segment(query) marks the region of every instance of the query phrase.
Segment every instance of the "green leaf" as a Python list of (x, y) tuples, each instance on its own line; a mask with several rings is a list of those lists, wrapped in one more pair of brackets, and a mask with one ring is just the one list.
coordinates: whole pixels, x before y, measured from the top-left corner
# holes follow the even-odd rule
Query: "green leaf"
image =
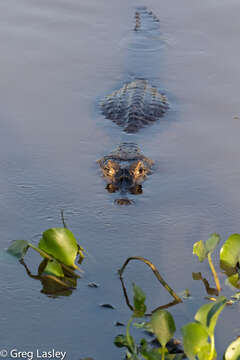
[(220, 241), (220, 237), (217, 233), (213, 233), (210, 237), (205, 243), (205, 248), (206, 246), (207, 253), (212, 253), (216, 247), (219, 243)]
[(49, 274), (59, 277), (64, 277), (64, 274), (61, 266), (57, 261), (53, 260), (54, 261), (48, 261), (46, 266), (43, 272)]
[[(211, 344), (209, 343), (205, 345), (201, 348), (201, 350), (198, 354), (198, 360), (206, 360), (210, 358), (211, 350)], [(218, 358), (217, 357), (217, 354), (215, 350), (214, 352), (214, 359)]]
[(79, 268), (75, 265), (75, 261), (78, 251), (78, 245), (76, 240), (73, 234), (69, 229), (65, 228), (52, 228), (45, 231), (39, 243), (39, 248), (51, 255), (64, 264), (72, 267), (77, 269)]
[(236, 273), (236, 267), (237, 263), (240, 263), (240, 234), (232, 234), (226, 241), (222, 247), (220, 251), (220, 265), (222, 269), (226, 271), (229, 275)]
[(159, 349), (150, 349), (147, 351), (140, 350), (140, 352), (144, 359), (151, 360), (161, 360), (161, 355), (158, 350)]
[(166, 354), (165, 359), (168, 360), (183, 360), (181, 359), (186, 358), (185, 355), (186, 354), (179, 353), (177, 354)]
[(168, 311), (160, 309), (154, 312), (151, 317), (151, 323), (154, 333), (162, 347), (165, 347), (168, 341), (171, 340), (176, 329), (174, 320), (172, 316)]
[(149, 348), (147, 341), (143, 338), (140, 343), (140, 352), (144, 359), (149, 360), (160, 360), (161, 358), (160, 352), (159, 349), (155, 348)]
[(192, 322), (182, 327), (181, 332), (182, 330), (183, 339), (184, 351), (187, 356), (190, 360), (195, 360), (195, 356), (202, 352), (200, 351), (205, 348), (208, 344), (208, 334), (205, 327), (200, 323)]
[(136, 317), (143, 317), (145, 314), (147, 307), (146, 309), (145, 301), (146, 297), (144, 293), (141, 289), (141, 288), (136, 285), (133, 282), (133, 289), (134, 295), (133, 299), (134, 305), (134, 312), (133, 316)]
[(199, 241), (195, 243), (194, 242), (193, 249), (193, 254), (198, 256), (200, 262), (203, 262), (204, 260), (207, 256), (207, 250), (203, 241), (201, 240)]
[(12, 243), (7, 250), (7, 252), (14, 256), (15, 256), (20, 259), (23, 258), (27, 251), (29, 247), (29, 245), (28, 241), (24, 240), (16, 240), (12, 242)]
[(126, 336), (125, 336), (121, 334), (121, 335), (116, 336), (114, 340), (115, 347), (116, 346), (120, 348), (124, 347), (128, 348), (128, 342), (126, 338)]
[(225, 284), (238, 289), (240, 288), (240, 280), (239, 275), (240, 274), (236, 273), (232, 275), (227, 277)]
[(197, 255), (199, 259), (200, 262), (203, 262), (206, 258), (209, 253), (212, 253), (220, 241), (220, 237), (217, 233), (213, 233), (208, 239), (205, 243), (201, 240), (197, 242), (193, 245), (193, 254)]
[(239, 360), (240, 358), (240, 337), (239, 337), (229, 345), (225, 353), (225, 360)]
[(224, 307), (225, 307), (227, 300), (224, 296), (220, 296), (217, 302), (213, 303), (206, 304), (201, 307), (200, 307), (195, 316), (195, 320), (199, 321), (203, 326), (205, 326), (210, 337), (214, 334), (214, 330), (219, 316)]

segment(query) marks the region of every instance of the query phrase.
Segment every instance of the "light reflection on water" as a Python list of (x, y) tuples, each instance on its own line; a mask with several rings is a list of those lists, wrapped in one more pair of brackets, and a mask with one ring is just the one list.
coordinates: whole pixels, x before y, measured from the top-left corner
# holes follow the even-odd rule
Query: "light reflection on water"
[[(202, 286), (191, 278), (192, 271), (208, 272), (207, 265), (200, 268), (192, 254), (192, 243), (216, 231), (224, 237), (239, 230), (239, 121), (232, 118), (239, 113), (239, 18), (239, 4), (235, 1), (211, 1), (197, 4), (187, 0), (171, 3), (150, 1), (149, 6), (160, 18), (162, 43), (159, 51), (154, 51), (137, 62), (139, 54), (128, 49), (128, 32), (133, 23), (134, 8), (126, 0), (114, 5), (109, 1), (82, 4), (76, 1), (10, 1), (0, 3), (0, 42), (1, 52), (0, 67), (1, 131), (0, 151), (1, 247), (6, 248), (10, 240), (21, 238), (37, 242), (42, 231), (49, 227), (60, 226), (60, 209), (64, 208), (69, 226), (91, 255), (83, 265), (86, 279), (79, 280), (77, 289), (70, 297), (51, 299), (41, 294), (41, 284), (26, 276), (25, 271), (17, 262), (2, 260), (1, 301), (2, 344), (8, 348), (15, 346), (21, 350), (54, 347), (67, 352), (72, 360), (88, 354), (97, 359), (100, 355), (110, 359), (121, 355), (112, 344), (112, 338), (120, 331), (112, 325), (118, 320), (125, 322), (129, 315), (124, 303), (116, 271), (129, 255), (142, 255), (153, 261), (176, 291), (191, 288), (196, 302), (180, 305), (173, 310), (179, 328), (184, 322), (192, 320), (193, 313), (202, 302)], [(163, 122), (159, 122), (135, 135), (127, 135), (98, 112), (97, 100), (109, 93), (128, 77), (139, 72), (153, 80), (172, 97), (172, 107)], [(124, 140), (138, 143), (144, 153), (158, 164), (156, 171), (144, 184), (144, 194), (137, 198), (133, 206), (119, 207), (114, 204), (111, 195), (106, 192), (96, 161)], [(143, 266), (132, 267), (128, 275), (147, 291), (151, 291), (149, 307), (154, 308), (168, 299)], [(222, 316), (216, 340), (222, 351), (228, 342), (232, 340), (238, 327), (235, 310), (231, 309)], [(114, 304), (118, 310), (101, 309), (98, 305), (105, 302)], [(88, 280), (101, 284), (98, 289), (88, 288)], [(34, 266), (33, 256), (28, 255), (28, 264)]]

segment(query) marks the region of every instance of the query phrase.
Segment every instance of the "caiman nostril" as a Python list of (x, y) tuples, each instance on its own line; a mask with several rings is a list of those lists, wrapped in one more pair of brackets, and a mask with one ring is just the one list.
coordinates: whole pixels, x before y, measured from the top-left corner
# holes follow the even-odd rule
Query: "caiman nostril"
[(131, 199), (125, 198), (121, 198), (119, 199), (115, 199), (114, 203), (118, 205), (129, 205), (134, 204), (134, 201)]
[[(108, 183), (106, 189), (111, 193), (118, 191), (123, 195), (123, 198), (115, 201), (116, 203), (121, 204), (125, 204), (129, 203), (129, 200), (126, 200), (125, 195), (130, 192), (135, 195), (142, 193), (142, 189), (141, 184), (145, 179), (150, 172), (153, 162), (152, 160), (144, 156), (137, 145), (133, 143), (122, 143), (113, 151), (107, 156), (105, 156), (101, 159), (98, 162)], [(114, 169), (114, 176), (110, 178), (106, 173), (106, 163), (108, 164), (107, 169)], [(138, 171), (144, 167), (144, 177), (137, 174), (141, 171)]]

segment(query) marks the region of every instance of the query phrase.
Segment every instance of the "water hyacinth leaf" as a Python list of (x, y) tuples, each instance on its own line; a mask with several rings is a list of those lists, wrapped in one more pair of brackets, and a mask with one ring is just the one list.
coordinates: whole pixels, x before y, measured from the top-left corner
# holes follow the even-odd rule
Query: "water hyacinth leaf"
[(240, 358), (240, 337), (239, 337), (229, 345), (225, 353), (225, 355), (224, 360), (239, 360)]
[(204, 260), (207, 256), (207, 252), (204, 242), (201, 240), (199, 241), (195, 243), (194, 242), (193, 249), (193, 254), (198, 256), (200, 262), (203, 262)]
[(16, 240), (12, 242), (12, 243), (7, 250), (7, 252), (14, 256), (15, 256), (19, 259), (23, 258), (25, 255), (29, 247), (29, 245), (28, 241), (24, 240)]
[(218, 318), (220, 314), (224, 308), (227, 302), (227, 301), (226, 297), (222, 296), (220, 297), (219, 297), (217, 302), (213, 304), (213, 305), (209, 312), (208, 311), (207, 320), (207, 325), (211, 333), (213, 334)]
[[(205, 345), (201, 348), (201, 350), (198, 354), (198, 360), (206, 360), (210, 358), (211, 348), (211, 344), (209, 343)], [(215, 350), (214, 352), (214, 359), (218, 358), (217, 357), (217, 354)]]
[(197, 355), (200, 353), (202, 348), (204, 349), (208, 344), (208, 334), (205, 327), (200, 323), (192, 322), (194, 323), (189, 323), (186, 325), (182, 327), (181, 332), (182, 330), (183, 339), (184, 351), (187, 356), (190, 360), (195, 360)]
[(195, 315), (194, 319), (202, 324), (206, 329), (207, 327), (207, 317), (209, 312), (214, 304), (212, 303), (208, 303), (200, 307)]
[(174, 320), (172, 316), (168, 311), (159, 309), (152, 314), (151, 319), (151, 323), (153, 331), (162, 347), (165, 347), (168, 341), (170, 341), (174, 334), (176, 330), (175, 324)]
[(240, 234), (232, 234), (226, 241), (222, 247), (220, 251), (220, 265), (222, 269), (227, 271), (229, 276), (230, 275), (236, 272), (236, 267), (239, 262), (240, 264)]
[(231, 288), (233, 287), (239, 289), (240, 287), (240, 279), (238, 273), (234, 274), (230, 276), (226, 279), (225, 284), (231, 287)]
[(207, 253), (212, 253), (216, 247), (219, 243), (220, 241), (220, 237), (217, 233), (213, 233), (205, 243), (205, 247), (207, 251)]
[(78, 245), (76, 240), (73, 234), (69, 229), (65, 228), (52, 228), (47, 230), (43, 233), (42, 237), (39, 243), (39, 248), (51, 255), (64, 264), (73, 268), (78, 269), (77, 265), (75, 265), (75, 261), (78, 251)]
[(201, 307), (200, 307), (195, 316), (195, 320), (200, 322), (205, 327), (207, 331), (210, 336), (213, 335), (216, 324), (219, 316), (224, 307), (225, 307), (227, 300), (224, 296), (221, 296), (216, 303), (208, 304), (206, 304)]
[(160, 350), (156, 348), (149, 348), (147, 341), (143, 338), (140, 342), (140, 352), (144, 359), (149, 360), (159, 360), (161, 359)]
[[(143, 358), (147, 360), (160, 360), (161, 358), (161, 356), (158, 350), (159, 349), (149, 349), (148, 351), (140, 350), (140, 352)], [(169, 358), (165, 357), (166, 360)], [(138, 359), (137, 357), (136, 359)]]
[(126, 336), (125, 336), (121, 334), (121, 335), (116, 336), (114, 340), (115, 347), (116, 346), (120, 348), (124, 347), (128, 348), (128, 342)]
[(166, 360), (183, 360), (181, 359), (186, 358), (185, 355), (186, 354), (167, 354), (165, 357)]
[(54, 261), (47, 261), (47, 264), (43, 272), (49, 274), (59, 277), (64, 277), (64, 274), (61, 266), (57, 261), (53, 260)]
[[(144, 359), (151, 360), (160, 360), (162, 359), (162, 355), (160, 353), (160, 349), (153, 348), (155, 349), (150, 349), (149, 351), (144, 353), (145, 352), (140, 351), (140, 352)], [(184, 358), (184, 354), (173, 354), (165, 353), (165, 360), (181, 360)], [(166, 351), (167, 353), (167, 349), (165, 349)]]
[(141, 288), (136, 285), (133, 282), (133, 289), (134, 295), (133, 299), (134, 303), (134, 312), (133, 316), (136, 317), (143, 317), (145, 314), (147, 307), (146, 309), (145, 301), (146, 297), (144, 293), (141, 289)]

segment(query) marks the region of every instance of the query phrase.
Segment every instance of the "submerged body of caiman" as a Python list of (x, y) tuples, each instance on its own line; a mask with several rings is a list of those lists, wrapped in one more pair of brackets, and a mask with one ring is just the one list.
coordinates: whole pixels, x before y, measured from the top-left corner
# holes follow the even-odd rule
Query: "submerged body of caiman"
[(113, 92), (110, 96), (106, 97), (102, 103), (102, 112), (104, 116), (123, 128), (126, 133), (135, 133), (141, 128), (155, 121), (164, 115), (168, 107), (166, 96), (158, 92), (157, 88), (151, 86), (147, 80), (143, 79), (137, 79), (124, 85), (121, 89)]
[[(146, 126), (154, 122), (163, 116), (166, 112), (168, 108), (168, 104), (166, 96), (164, 95), (146, 79), (139, 76), (132, 81), (125, 83), (122, 87), (103, 99), (101, 104), (102, 112), (104, 116), (123, 128), (124, 131), (128, 133), (135, 133), (141, 128)], [(135, 25), (134, 30), (137, 37), (139, 32), (149, 33), (154, 32), (159, 32), (159, 20), (154, 14), (145, 7), (139, 7), (135, 14)], [(146, 42), (151, 39), (145, 38)], [(143, 48), (144, 51), (144, 44), (142, 44)]]
[[(140, 129), (154, 122), (164, 116), (169, 106), (166, 96), (159, 91), (148, 79), (153, 77), (148, 77), (146, 71), (153, 71), (153, 67), (148, 63), (151, 47), (159, 43), (159, 19), (150, 11), (145, 7), (138, 7), (135, 14), (134, 37), (137, 41), (136, 48), (140, 52), (134, 53), (134, 57), (133, 66), (138, 69), (138, 75), (133, 76), (131, 71), (131, 81), (126, 82), (123, 86), (104, 98), (101, 104), (101, 111), (104, 116), (123, 128), (123, 131), (129, 133), (135, 133)], [(109, 154), (98, 161), (107, 184), (106, 189), (111, 193), (120, 192), (121, 198), (114, 200), (119, 204), (129, 204), (133, 201), (127, 197), (127, 193), (136, 195), (142, 193), (142, 184), (147, 177), (151, 172), (153, 161), (142, 154), (137, 144), (124, 142)], [(139, 67), (139, 64), (145, 64)]]

